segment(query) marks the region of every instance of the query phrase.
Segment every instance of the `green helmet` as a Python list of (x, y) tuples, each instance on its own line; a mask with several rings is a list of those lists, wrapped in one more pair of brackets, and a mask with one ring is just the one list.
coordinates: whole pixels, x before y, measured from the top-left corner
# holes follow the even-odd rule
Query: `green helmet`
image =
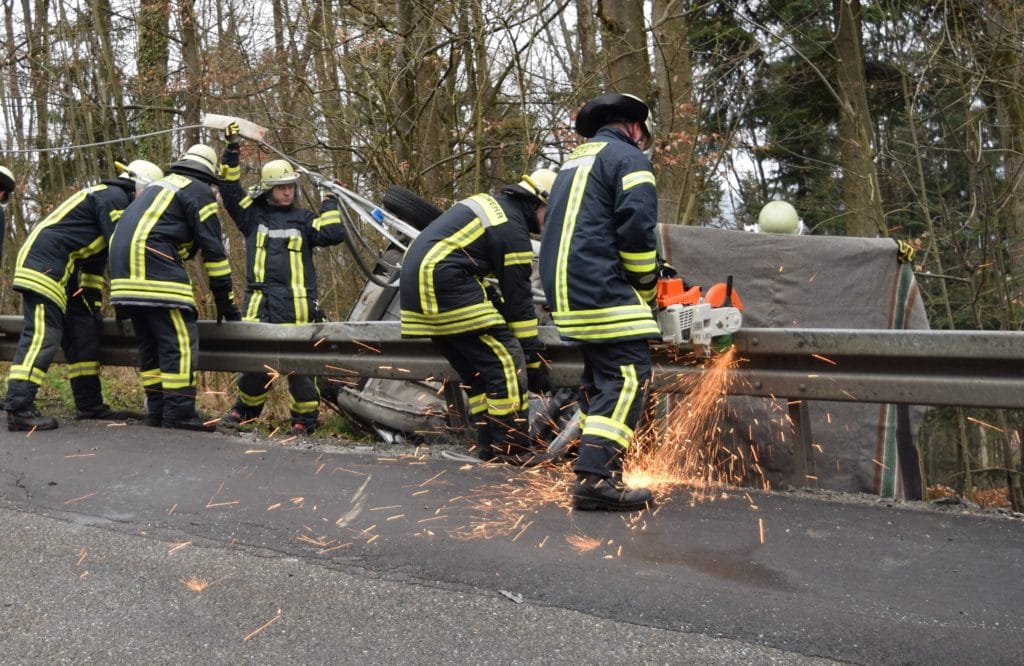
[(12, 171), (6, 167), (0, 165), (0, 190), (3, 190), (0, 194), (0, 203), (6, 203), (8, 200), (11, 193), (14, 190), (16, 182)]
[(799, 233), (801, 223), (797, 212), (793, 206), (785, 201), (778, 200), (767, 203), (761, 210), (758, 216), (758, 226), (761, 232), (771, 233), (790, 234), (794, 235)]
[(266, 192), (278, 185), (292, 184), (297, 182), (301, 176), (294, 169), (291, 163), (283, 159), (269, 161), (262, 167), (261, 174), (261, 181), (260, 186), (262, 191)]

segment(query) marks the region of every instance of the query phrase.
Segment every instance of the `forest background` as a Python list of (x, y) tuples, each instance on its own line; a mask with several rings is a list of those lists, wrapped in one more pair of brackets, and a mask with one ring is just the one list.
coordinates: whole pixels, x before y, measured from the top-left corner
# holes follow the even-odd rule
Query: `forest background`
[[(462, 197), (514, 181), (532, 168), (557, 165), (577, 141), (570, 117), (592, 95), (613, 89), (650, 100), (656, 123), (655, 165), (662, 223), (743, 228), (770, 199), (793, 202), (812, 234), (886, 236), (908, 241), (918, 249), (914, 264), (933, 329), (1020, 330), (1024, 259), (1024, 5), (1013, 0), (465, 0), (262, 0), (1, 0), (4, 18), (0, 57), (0, 162), (15, 172), (20, 188), (7, 210), (6, 251), (0, 262), (0, 313), (17, 313), (20, 306), (9, 280), (16, 249), (31, 226), (78, 187), (113, 176), (113, 161), (145, 158), (164, 166), (195, 141), (223, 145), (199, 127), (203, 113), (238, 115), (270, 128), (268, 143), (374, 200), (391, 184), (400, 184), (444, 208)], [(926, 480), (969, 494), (974, 486), (1008, 486), (1020, 507), (1020, 415), (989, 410), (931, 409), (919, 439)], [(318, 255), (324, 309), (343, 318), (362, 283), (343, 249)], [(261, 162), (275, 157), (246, 142), (243, 181), (256, 182)], [(228, 222), (233, 269), (244, 275), (244, 248)]]

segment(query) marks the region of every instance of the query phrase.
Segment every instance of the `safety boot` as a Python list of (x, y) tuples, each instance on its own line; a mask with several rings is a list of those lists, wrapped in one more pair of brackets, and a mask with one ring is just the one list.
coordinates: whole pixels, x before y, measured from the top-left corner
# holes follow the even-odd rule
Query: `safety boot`
[(304, 437), (313, 433), (317, 429), (313, 426), (310, 426), (300, 422), (294, 422), (290, 430), (290, 436)]
[(590, 474), (578, 474), (572, 493), (573, 507), (578, 510), (639, 511), (650, 507), (653, 503), (653, 494), (647, 488), (631, 488), (627, 486), (619, 479)]
[(225, 413), (220, 419), (220, 425), (233, 428), (238, 428), (245, 419), (239, 410), (233, 407), (229, 412)]
[(58, 422), (55, 418), (44, 416), (35, 406), (23, 409), (7, 411), (7, 425), (9, 431), (18, 431), (51, 430), (58, 428)]
[(185, 418), (163, 419), (161, 424), (163, 428), (195, 431), (204, 432), (214, 432), (216, 429), (215, 423), (210, 423), (198, 413), (194, 413), (190, 416)]
[(76, 418), (79, 420), (95, 420), (118, 421), (125, 420), (131, 418), (139, 418), (140, 414), (121, 410), (115, 410), (105, 403), (94, 407), (83, 409), (76, 409)]

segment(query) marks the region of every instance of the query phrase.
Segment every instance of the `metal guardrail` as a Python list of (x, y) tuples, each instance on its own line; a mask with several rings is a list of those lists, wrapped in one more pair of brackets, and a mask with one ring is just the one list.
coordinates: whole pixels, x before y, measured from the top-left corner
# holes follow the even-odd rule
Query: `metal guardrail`
[[(818, 400), (1005, 408), (1024, 408), (1024, 334), (1012, 332), (820, 329), (743, 329), (734, 336), (738, 363), (726, 372), (735, 374), (727, 392), (737, 395), (784, 397), (793, 400)], [(428, 339), (402, 339), (397, 322), (334, 322), (295, 326), (253, 323), (200, 321), (200, 366), (203, 370), (236, 372), (271, 369), (306, 374), (413, 379), (454, 377), (449, 365)], [(552, 327), (540, 327), (555, 384), (575, 387), (583, 365), (575, 346), (560, 340)], [(129, 324), (121, 331), (113, 320), (106, 320), (103, 340), (104, 364), (134, 367), (138, 361), (136, 343)], [(704, 359), (661, 352), (656, 353), (654, 384), (671, 390), (681, 374), (701, 373)], [(0, 316), (0, 359), (12, 360), (22, 325), (22, 317)]]

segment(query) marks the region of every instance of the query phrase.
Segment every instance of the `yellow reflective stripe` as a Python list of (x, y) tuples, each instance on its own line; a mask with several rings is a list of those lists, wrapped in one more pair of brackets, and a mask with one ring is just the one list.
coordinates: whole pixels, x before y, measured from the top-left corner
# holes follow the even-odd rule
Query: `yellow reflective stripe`
[(631, 252), (620, 251), (619, 256), (625, 270), (630, 272), (639, 273), (648, 273), (656, 270), (656, 250), (649, 250), (651, 251)]
[(68, 365), (68, 379), (90, 376), (95, 376), (99, 375), (100, 369), (100, 365), (99, 361), (84, 361)]
[(569, 310), (568, 283), (568, 266), (571, 243), (586, 184), (592, 167), (588, 165), (577, 169), (572, 181), (562, 230), (556, 258), (555, 277), (555, 310)]
[(221, 179), (232, 182), (240, 180), (241, 169), (239, 165), (229, 166), (222, 163), (221, 172)]
[(84, 288), (99, 289), (103, 288), (105, 281), (104, 276), (99, 274), (81, 273), (79, 279), (79, 285)]
[(194, 303), (192, 285), (169, 281), (147, 280), (137, 280), (125, 278), (116, 278), (111, 281), (111, 296), (124, 296), (129, 295), (136, 296), (140, 295), (144, 296), (157, 295), (169, 296), (178, 299), (184, 299), (188, 302)]
[(246, 195), (240, 200), (239, 205), (243, 210), (248, 208), (252, 205), (253, 201), (250, 196)]
[(468, 404), (470, 415), (476, 415), (486, 412), (487, 408), (487, 400), (485, 392), (473, 395), (468, 397)]
[(257, 231), (255, 242), (255, 251), (253, 261), (253, 277), (256, 282), (264, 282), (266, 266), (266, 244), (267, 234), (263, 231)]
[[(96, 190), (97, 188), (87, 188), (77, 192), (66, 200), (31, 230), (29, 234), (23, 243), (17, 256), (16, 267), (21, 267), (25, 262), (29, 252), (37, 238), (43, 230), (60, 222), (73, 209), (83, 202), (88, 194)], [(103, 190), (104, 186), (99, 188)]]
[(629, 173), (622, 178), (622, 187), (623, 191), (627, 190), (639, 185), (644, 184), (656, 185), (654, 173), (648, 170)]
[(294, 306), (296, 323), (305, 323), (309, 321), (309, 309), (306, 293), (302, 252), (302, 236), (293, 236), (288, 241), (291, 278), (291, 288)]
[(418, 272), (420, 305), (424, 313), (437, 313), (439, 309), (435, 294), (434, 275), (437, 265), (450, 254), (467, 246), (480, 237), (485, 233), (484, 225), (479, 217), (475, 217), (470, 222), (450, 236), (437, 242), (425, 255)]
[(8, 377), (9, 380), (29, 381), (35, 384), (40, 385), (44, 382), (46, 373), (40, 369), (22, 365), (13, 366), (12, 364)]
[(112, 210), (109, 215), (111, 221), (116, 223), (120, 218), (124, 212), (122, 208), (118, 210)]
[(340, 211), (336, 210), (330, 210), (324, 212), (314, 220), (313, 226), (315, 230), (319, 230), (325, 227), (341, 223), (341, 218)]
[(633, 430), (623, 423), (601, 416), (592, 414), (587, 416), (585, 425), (582, 432), (584, 437), (598, 437), (610, 440), (622, 448), (628, 448), (633, 438)]
[(508, 267), (516, 265), (530, 265), (533, 260), (533, 251), (525, 251), (523, 252), (516, 252), (506, 253), (504, 257), (504, 266)]
[(473, 318), (446, 324), (402, 321), (401, 330), (402, 335), (423, 337), (437, 335), (451, 335), (470, 332), (504, 324), (504, 321), (496, 311), (489, 315), (483, 315)]
[[(144, 279), (146, 275), (146, 262), (147, 242), (149, 234), (173, 199), (176, 190), (161, 187), (160, 191), (141, 217), (132, 239), (129, 255), (130, 259), (130, 277), (137, 279)], [(160, 185), (165, 185), (162, 180)]]
[(20, 267), (16, 270), (12, 286), (39, 294), (56, 303), (62, 311), (66, 311), (67, 297), (66, 291), (58, 282), (48, 275), (25, 267)]
[(144, 387), (152, 387), (161, 384), (161, 374), (159, 368), (152, 368), (150, 369), (145, 369), (140, 372), (142, 383)]
[(623, 386), (620, 392), (614, 409), (611, 415), (611, 420), (625, 424), (628, 416), (629, 408), (636, 398), (639, 387), (639, 383), (635, 366), (631, 364), (620, 366), (620, 372), (623, 378)]
[(227, 259), (223, 259), (223, 260), (204, 262), (205, 269), (209, 277), (221, 277), (230, 275), (230, 266)]
[[(34, 329), (32, 338), (24, 358), (19, 365), (19, 369), (24, 368), (35, 368), (37, 358), (43, 344), (46, 332), (45, 306), (42, 304), (37, 304), (33, 311), (33, 321)], [(33, 371), (28, 379), (34, 381), (35, 374)], [(14, 375), (14, 365), (11, 370)], [(44, 375), (46, 371), (41, 371)]]
[(521, 400), (515, 362), (507, 348), (493, 336), (485, 334), (478, 337), (492, 352), (500, 363), (504, 381), (507, 398), (498, 398), (487, 395), (487, 410), (490, 415), (503, 416), (519, 410), (521, 406)]
[[(568, 163), (575, 159), (586, 157), (595, 157), (607, 144), (607, 142), (596, 142), (592, 141), (579, 146), (571, 152), (565, 163)], [(564, 163), (560, 169), (565, 171), (566, 167)]]
[(290, 411), (297, 414), (310, 414), (318, 411), (319, 407), (319, 400), (309, 401), (296, 401), (293, 397), (290, 400)]
[(205, 222), (209, 218), (217, 215), (218, 205), (216, 202), (212, 202), (202, 207), (199, 211), (199, 218), (200, 222)]
[(253, 395), (240, 391), (239, 392), (239, 399), (246, 407), (259, 407), (265, 404), (267, 397), (267, 392), (265, 391), (257, 395)]
[(194, 384), (191, 368), (191, 346), (187, 328), (180, 310), (170, 308), (169, 315), (176, 334), (179, 357), (178, 371), (174, 373), (161, 372), (162, 385), (166, 389), (171, 390), (190, 387)]
[(530, 320), (526, 320), (509, 322), (509, 327), (515, 337), (520, 338), (525, 338), (536, 337), (538, 334), (538, 319), (535, 318)]
[(249, 299), (248, 306), (243, 320), (250, 321), (258, 321), (258, 316), (260, 305), (263, 299), (263, 292), (257, 289), (251, 292)]

